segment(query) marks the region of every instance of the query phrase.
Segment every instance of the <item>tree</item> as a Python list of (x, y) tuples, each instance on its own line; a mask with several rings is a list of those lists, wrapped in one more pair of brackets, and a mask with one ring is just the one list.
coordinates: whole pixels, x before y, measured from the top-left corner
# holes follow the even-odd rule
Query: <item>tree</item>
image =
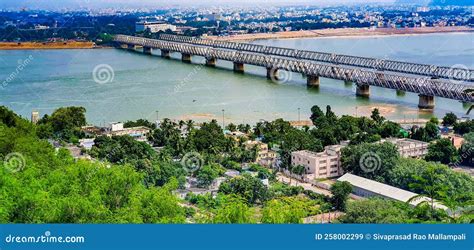
[(461, 147), (459, 151), (460, 156), (463, 163), (470, 166), (474, 166), (474, 132), (471, 132), (463, 135), (464, 140), (465, 140)]
[(259, 202), (265, 202), (268, 198), (268, 194), (269, 196), (268, 190), (259, 179), (252, 176), (248, 174), (243, 174), (242, 176), (238, 176), (228, 180), (222, 183), (219, 188), (219, 193), (226, 194), (235, 194), (239, 195), (246, 200), (249, 204), (253, 204)]
[(200, 168), (198, 172), (197, 173), (196, 177), (198, 181), (198, 186), (201, 187), (207, 187), (212, 184), (212, 183), (223, 171), (220, 166), (219, 166), (215, 164), (209, 164), (211, 165), (206, 165)]
[(227, 130), (232, 131), (230, 132), (235, 132), (237, 130), (237, 126), (235, 124), (231, 123), (230, 122), (227, 126)]
[(313, 125), (318, 126), (320, 125), (318, 124), (320, 120), (319, 119), (324, 117), (324, 113), (323, 112), (319, 107), (320, 106), (314, 105), (311, 109), (311, 114), (310, 119), (313, 123)]
[(221, 205), (216, 209), (215, 213), (215, 217), (213, 218), (213, 222), (215, 223), (234, 224), (253, 223), (254, 221), (252, 217), (252, 211), (246, 203), (245, 199), (237, 195), (230, 195), (223, 197), (223, 201)]
[(452, 143), (450, 139), (445, 138), (432, 142), (428, 147), (428, 152), (426, 156), (425, 157), (426, 160), (431, 161), (440, 162), (444, 164), (448, 164), (458, 162), (459, 158), (458, 152), (457, 150)]
[(461, 198), (460, 202), (471, 200), (474, 195), (474, 180), (469, 175), (454, 171), (445, 165), (426, 161), (418, 159), (404, 158), (400, 158), (395, 167), (390, 172), (386, 183), (399, 188), (421, 194), (428, 194), (422, 186), (410, 186), (411, 183), (417, 182), (414, 176), (428, 176), (431, 168), (435, 168), (436, 170), (438, 181), (447, 185), (447, 196), (452, 197), (457, 197)]
[(53, 132), (53, 134), (56, 138), (63, 139), (68, 141), (73, 139), (79, 137), (80, 128), (86, 125), (86, 119), (85, 117), (86, 109), (82, 107), (63, 107), (54, 111), (50, 116), (46, 115), (41, 119), (38, 122), (39, 125), (50, 126)]
[(373, 109), (371, 115), (371, 119), (375, 121), (379, 125), (383, 123), (385, 119), (383, 116), (381, 116), (378, 108), (374, 108), (376, 109)]
[(397, 148), (394, 144), (387, 142), (376, 144), (368, 143), (347, 147), (342, 149), (341, 164), (345, 172), (349, 172), (353, 174), (383, 182), (386, 180), (389, 173), (396, 165), (399, 155)]
[(338, 221), (342, 223), (355, 223), (359, 224), (372, 223), (406, 223), (410, 221), (409, 212), (409, 206), (405, 204), (398, 202), (384, 199), (376, 198), (369, 198), (371, 199), (360, 200), (348, 203), (345, 214), (338, 218)]
[(124, 128), (137, 127), (141, 126), (150, 128), (151, 129), (156, 129), (156, 124), (153, 123), (147, 120), (143, 119), (139, 119), (135, 121), (128, 121), (124, 123)]
[(337, 210), (341, 211), (345, 211), (346, 207), (346, 203), (350, 193), (352, 192), (352, 187), (350, 183), (348, 182), (345, 181), (341, 182), (337, 182), (332, 185), (330, 189), (330, 190), (332, 194), (331, 201), (333, 207)]
[(474, 120), (470, 120), (468, 121), (456, 123), (454, 125), (454, 131), (457, 133), (462, 135), (467, 133), (474, 132)]
[(450, 112), (451, 113), (447, 113), (443, 118), (442, 123), (444, 126), (452, 126), (456, 123), (458, 118), (454, 113)]
[[(414, 182), (410, 183), (409, 185), (411, 189), (416, 189), (423, 190), (424, 194), (420, 194), (417, 195), (410, 198), (407, 202), (409, 204), (413, 202), (418, 202), (417, 205), (418, 206), (425, 204), (429, 204), (430, 210), (429, 218), (433, 218), (435, 211), (435, 199), (439, 199), (446, 198), (447, 194), (448, 186), (444, 183), (440, 182), (442, 178), (440, 170), (433, 166), (429, 166), (424, 174), (420, 176), (417, 175), (413, 176)], [(425, 193), (430, 199), (428, 200), (424, 199), (424, 195)]]
[(320, 211), (315, 201), (309, 199), (304, 197), (292, 196), (294, 197), (283, 197), (276, 199), (271, 200), (266, 203), (263, 209), (261, 223), (281, 224), (290, 223), (294, 224), (299, 223), (303, 223), (303, 219), (308, 216), (316, 214)]

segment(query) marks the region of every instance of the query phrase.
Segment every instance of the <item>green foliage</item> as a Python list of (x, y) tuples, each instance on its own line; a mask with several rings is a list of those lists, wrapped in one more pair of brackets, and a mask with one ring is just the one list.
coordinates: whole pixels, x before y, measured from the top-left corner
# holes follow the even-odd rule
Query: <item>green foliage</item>
[(144, 180), (147, 185), (156, 185), (160, 186), (165, 184), (170, 178), (174, 177), (180, 180), (182, 183), (185, 172), (181, 165), (164, 159), (160, 159), (158, 154), (146, 143), (137, 141), (129, 136), (114, 136), (110, 137), (106, 136), (100, 136), (95, 139), (95, 144), (91, 150), (90, 155), (99, 159), (108, 161), (112, 163), (123, 164), (131, 164), (136, 170), (145, 174), (145, 178)]
[(359, 224), (374, 223), (405, 223), (409, 221), (409, 211), (408, 205), (398, 202), (389, 200), (374, 198), (368, 199), (355, 201), (348, 203), (345, 214), (338, 218), (338, 221), (342, 223), (355, 223)]
[(444, 139), (439, 139), (431, 143), (428, 147), (428, 152), (425, 158), (427, 161), (431, 161), (438, 162), (445, 164), (455, 163), (459, 161), (459, 157), (457, 149), (455, 148), (450, 139), (442, 138)]
[(345, 211), (346, 207), (347, 200), (349, 196), (349, 195), (352, 191), (352, 187), (350, 183), (345, 181), (341, 182), (337, 182), (332, 185), (330, 189), (331, 192), (333, 196), (331, 198), (331, 202), (334, 208), (335, 209), (341, 211)]
[(40, 135), (43, 138), (48, 138), (52, 137), (68, 141), (73, 141), (82, 136), (80, 132), (80, 128), (86, 125), (86, 116), (85, 118), (86, 109), (82, 107), (63, 107), (54, 111), (50, 116), (46, 115), (38, 121), (39, 130), (41, 131)]
[(470, 166), (474, 166), (474, 132), (466, 133), (463, 137), (465, 141), (464, 142), (459, 151), (460, 156), (463, 163)]
[[(465, 174), (456, 172), (444, 165), (416, 159), (404, 158), (400, 158), (395, 167), (389, 172), (386, 184), (391, 185), (420, 194), (428, 194), (428, 190), (422, 186), (413, 186), (412, 183), (419, 182), (419, 177), (426, 179), (434, 179), (429, 177), (435, 173), (436, 175), (435, 182), (441, 184), (446, 185), (446, 197), (457, 197), (458, 201), (462, 203), (474, 199), (474, 182), (470, 176)], [(435, 198), (444, 198), (441, 196), (436, 196)]]
[(268, 198), (268, 194), (269, 196), (268, 190), (259, 179), (252, 176), (248, 174), (243, 174), (242, 176), (238, 176), (228, 180), (222, 183), (219, 188), (219, 193), (228, 194), (235, 194), (239, 195), (245, 199), (249, 204), (253, 204), (259, 202), (265, 202)]
[(412, 128), (411, 134), (411, 138), (417, 140), (428, 142), (435, 140), (439, 138), (439, 129), (437, 123), (435, 123), (431, 120), (426, 123), (425, 127), (417, 128), (418, 129)]
[(373, 108), (371, 115), (371, 119), (373, 120), (378, 124), (382, 124), (384, 122), (385, 118), (379, 114), (381, 113), (379, 111), (376, 107), (374, 110)]
[(212, 184), (212, 183), (218, 176), (222, 175), (225, 171), (220, 165), (216, 164), (208, 164), (210, 165), (205, 165), (199, 169), (199, 170), (196, 175), (197, 181), (198, 179), (198, 186), (201, 187), (207, 187)]
[(269, 169), (264, 167), (257, 164), (251, 164), (248, 170), (253, 171), (258, 173), (258, 176), (256, 176), (260, 179), (275, 179), (275, 174)]
[(143, 119), (139, 119), (135, 121), (128, 121), (124, 123), (124, 128), (137, 127), (141, 126), (143, 127), (147, 127), (151, 129), (156, 129), (156, 124), (153, 123), (147, 120)]
[(315, 201), (309, 199), (304, 197), (295, 196), (293, 197), (284, 197), (268, 201), (263, 208), (261, 221), (262, 223), (279, 224), (291, 223), (294, 224), (298, 223), (302, 223), (304, 218), (308, 216), (317, 214), (319, 211), (319, 207)]
[(364, 144), (346, 147), (342, 149), (341, 165), (345, 172), (349, 172), (359, 176), (383, 182), (387, 181), (387, 175), (389, 171), (395, 167), (399, 156), (398, 149), (391, 143), (386, 142), (378, 144)]
[(458, 118), (454, 113), (450, 112), (451, 113), (447, 113), (443, 118), (442, 123), (444, 126), (452, 126), (456, 123)]
[(454, 131), (457, 133), (462, 135), (467, 133), (474, 132), (474, 120), (470, 120), (468, 121), (457, 123), (454, 124)]
[(276, 183), (273, 183), (269, 190), (269, 196), (273, 198), (276, 198), (286, 196), (295, 196), (300, 194), (304, 192), (304, 188), (300, 186), (290, 186), (287, 184), (279, 182), (274, 182)]
[(215, 215), (212, 221), (215, 223), (232, 224), (237, 224), (252, 223), (255, 221), (252, 217), (253, 212), (251, 208), (247, 204), (244, 198), (237, 195), (230, 195), (224, 197), (222, 202), (220, 206), (215, 210)]
[[(24, 160), (25, 165), (16, 172), (12, 172), (4, 168), (0, 168), (0, 223), (184, 223), (184, 211), (181, 207), (177, 198), (172, 192), (177, 186), (177, 181), (172, 179), (168, 180), (165, 186), (158, 188), (147, 188), (143, 185), (144, 181), (144, 176), (129, 166), (106, 165), (101, 163), (83, 160), (75, 161), (64, 148), (56, 151), (49, 143), (37, 137), (31, 124), (17, 117), (15, 123), (8, 122), (13, 127), (7, 127), (4, 122), (0, 122), (0, 158), (10, 153), (18, 153)], [(71, 127), (62, 127), (67, 130), (80, 124), (71, 121)], [(51, 121), (59, 119), (55, 114)]]

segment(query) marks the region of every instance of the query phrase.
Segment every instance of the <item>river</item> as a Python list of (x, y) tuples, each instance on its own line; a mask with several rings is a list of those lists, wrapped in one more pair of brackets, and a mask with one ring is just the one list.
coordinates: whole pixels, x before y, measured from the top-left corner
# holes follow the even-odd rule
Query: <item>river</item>
[[(172, 54), (174, 61), (155, 56), (143, 55), (137, 52), (113, 49), (80, 49), (75, 50), (22, 50), (0, 51), (0, 105), (5, 105), (25, 117), (29, 117), (32, 110), (38, 110), (42, 116), (61, 106), (82, 106), (86, 108), (88, 121), (99, 126), (114, 121), (122, 121), (143, 118), (153, 120), (166, 117), (174, 119), (193, 119), (199, 121), (214, 119), (221, 121), (223, 114), (227, 123), (254, 123), (260, 120), (271, 120), (282, 117), (289, 120), (308, 119), (312, 105), (326, 106), (331, 105), (336, 114), (368, 115), (373, 107), (378, 107), (383, 115), (391, 119), (407, 119), (428, 118), (433, 115), (441, 116), (450, 111), (461, 116), (465, 115), (467, 106), (452, 100), (436, 98), (436, 106), (433, 112), (420, 112), (417, 107), (419, 97), (413, 93), (398, 96), (394, 90), (372, 87), (370, 99), (355, 97), (355, 86), (345, 84), (341, 81), (323, 78), (319, 89), (308, 89), (302, 76), (295, 73), (282, 73), (283, 82), (273, 82), (265, 78), (265, 68), (245, 65), (246, 74), (232, 73), (232, 63), (219, 61), (216, 69), (199, 65), (203, 58), (193, 56), (193, 64), (181, 63), (179, 54)], [(287, 39), (283, 40), (262, 40), (255, 43), (268, 45), (407, 61), (450, 66), (459, 65), (474, 68), (474, 33), (450, 33), (404, 36)], [(110, 74), (100, 75), (100, 69)]]

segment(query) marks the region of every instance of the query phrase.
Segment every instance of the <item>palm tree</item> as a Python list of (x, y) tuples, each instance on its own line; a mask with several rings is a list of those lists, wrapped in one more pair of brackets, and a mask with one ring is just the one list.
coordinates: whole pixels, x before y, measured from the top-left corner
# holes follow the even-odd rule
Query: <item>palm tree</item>
[[(446, 192), (448, 188), (445, 184), (439, 183), (440, 178), (441, 176), (436, 171), (435, 167), (429, 166), (424, 176), (413, 176), (414, 182), (409, 185), (410, 189), (415, 190), (422, 190), (426, 194), (419, 194), (414, 196), (410, 198), (407, 202), (409, 204), (416, 201), (421, 201), (414, 206), (417, 207), (427, 204), (430, 206), (430, 218), (432, 218), (436, 209), (436, 205), (435, 198), (444, 198), (448, 196)], [(430, 199), (426, 199), (427, 196)]]

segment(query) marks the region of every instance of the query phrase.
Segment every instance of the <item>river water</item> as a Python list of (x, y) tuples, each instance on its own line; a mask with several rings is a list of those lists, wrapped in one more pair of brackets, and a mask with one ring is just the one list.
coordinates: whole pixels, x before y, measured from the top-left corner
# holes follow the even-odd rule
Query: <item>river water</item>
[[(324, 106), (331, 105), (336, 114), (367, 115), (373, 107), (378, 107), (385, 116), (392, 119), (407, 119), (428, 118), (433, 115), (441, 116), (450, 111), (461, 116), (465, 115), (467, 107), (456, 101), (436, 97), (436, 109), (432, 112), (420, 112), (417, 107), (419, 97), (413, 93), (398, 96), (394, 90), (371, 87), (370, 99), (355, 97), (355, 86), (345, 84), (341, 81), (323, 78), (319, 89), (307, 89), (304, 78), (298, 74), (282, 72), (283, 82), (273, 82), (264, 78), (266, 69), (245, 65), (246, 74), (233, 74), (231, 62), (218, 61), (218, 68), (210, 68), (199, 65), (205, 59), (193, 56), (193, 64), (181, 63), (179, 54), (173, 54), (171, 60), (130, 51), (113, 49), (95, 49), (91, 50), (34, 50), (0, 51), (0, 105), (5, 105), (25, 117), (29, 117), (32, 110), (37, 110), (42, 115), (62, 106), (82, 106), (86, 108), (88, 121), (99, 126), (109, 122), (145, 118), (151, 120), (161, 118), (205, 120), (214, 119), (221, 121), (224, 114), (226, 122), (245, 123), (254, 123), (260, 120), (272, 120), (280, 117), (291, 120), (308, 119), (312, 105)], [(359, 38), (321, 38), (274, 40), (262, 40), (255, 43), (268, 45), (407, 61), (450, 66), (459, 64), (474, 69), (474, 33), (452, 33), (423, 35)], [(110, 74), (100, 74), (102, 69)]]

